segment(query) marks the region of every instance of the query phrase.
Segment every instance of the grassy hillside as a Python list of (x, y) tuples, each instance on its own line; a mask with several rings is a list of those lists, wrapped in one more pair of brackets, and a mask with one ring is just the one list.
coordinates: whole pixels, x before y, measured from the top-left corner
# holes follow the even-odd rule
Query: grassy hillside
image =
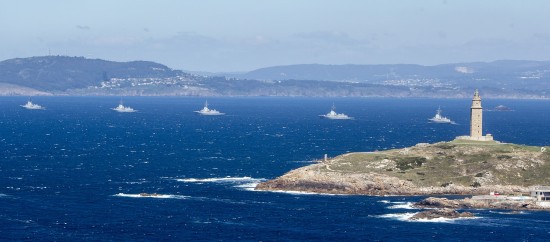
[(44, 56), (40, 57), (21, 58), (6, 60), (0, 62), (0, 83), (7, 83), (24, 87), (28, 87), (43, 91), (62, 91), (75, 88), (85, 88), (91, 86), (97, 86), (103, 81), (113, 78), (136, 78), (159, 77), (168, 77), (175, 76), (182, 73), (181, 71), (176, 71), (157, 63), (145, 61), (120, 62), (108, 61), (97, 59), (87, 59), (83, 57), (53, 56)]
[(464, 140), (455, 140), (450, 142), (444, 142), (433, 144), (420, 144), (409, 148), (368, 153), (351, 153), (339, 156), (329, 161), (321, 170), (327, 172), (354, 173), (375, 173), (387, 175), (411, 182), (420, 187), (444, 187), (451, 184), (475, 187), (489, 185), (509, 185), (528, 186), (540, 184), (550, 184), (550, 147), (546, 147), (547, 152), (541, 152), (541, 147), (527, 146), (494, 142), (480, 142)]

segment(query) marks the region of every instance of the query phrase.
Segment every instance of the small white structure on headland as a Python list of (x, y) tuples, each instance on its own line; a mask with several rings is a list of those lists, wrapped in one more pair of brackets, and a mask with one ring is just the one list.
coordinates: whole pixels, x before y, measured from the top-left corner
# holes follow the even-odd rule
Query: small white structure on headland
[(476, 89), (472, 100), (471, 113), (470, 136), (460, 136), (456, 139), (462, 139), (478, 141), (492, 141), (494, 137), (490, 134), (483, 136), (482, 131), (482, 118), (483, 110), (481, 104), (481, 98), (477, 89)]
[(550, 186), (535, 186), (530, 188), (530, 196), (535, 198), (538, 201), (550, 201)]

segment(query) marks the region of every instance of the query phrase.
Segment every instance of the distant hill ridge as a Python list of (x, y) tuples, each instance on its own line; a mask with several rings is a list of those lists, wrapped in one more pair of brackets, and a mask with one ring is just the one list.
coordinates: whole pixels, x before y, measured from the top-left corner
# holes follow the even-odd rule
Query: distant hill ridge
[(463, 63), (428, 66), (409, 64), (375, 65), (328, 65), (310, 64), (268, 67), (245, 73), (207, 74), (192, 74), (179, 70), (174, 70), (164, 65), (148, 61), (119, 62), (79, 57), (57, 56), (34, 57), (10, 59), (0, 62), (0, 95), (133, 95), (164, 96), (168, 95), (199, 96), (306, 96), (329, 97), (410, 97), (461, 98), (468, 97), (475, 88), (482, 90), (484, 97), (505, 98), (550, 99), (550, 61), (504, 61)]
[(0, 62), (0, 83), (7, 83), (27, 87), (45, 91), (62, 91), (74, 88), (85, 88), (91, 86), (97, 85), (102, 81), (112, 78), (134, 78), (157, 77), (164, 77), (175, 76), (183, 72), (173, 70), (164, 65), (152, 62), (146, 61), (116, 62), (97, 59), (89, 59), (82, 57), (54, 56), (22, 58), (11, 59)]
[(541, 78), (550, 79), (550, 61), (498, 60), (500, 61), (444, 64), (431, 66), (427, 66), (411, 64), (393, 64), (359, 65), (351, 64), (341, 65), (303, 64), (267, 67), (251, 71), (241, 75), (245, 78), (267, 80), (323, 80), (346, 81), (375, 81), (399, 78), (439, 78), (441, 79), (482, 77), (514, 79), (520, 78), (527, 79), (529, 78), (534, 79)]

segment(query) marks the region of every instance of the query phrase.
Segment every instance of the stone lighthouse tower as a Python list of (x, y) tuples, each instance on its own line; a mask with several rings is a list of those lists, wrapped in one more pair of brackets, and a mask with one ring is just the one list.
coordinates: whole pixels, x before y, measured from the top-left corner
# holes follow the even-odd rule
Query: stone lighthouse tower
[(482, 113), (481, 98), (477, 89), (476, 89), (472, 100), (471, 113), (470, 138), (474, 139), (478, 139), (482, 137)]
[(470, 117), (471, 118), (470, 129), (470, 136), (458, 136), (457, 139), (471, 140), (480, 141), (492, 141), (494, 137), (490, 134), (483, 136), (482, 132), (483, 122), (482, 124), (483, 118), (482, 120), (483, 111), (481, 103), (481, 98), (477, 89), (476, 88), (472, 101)]
[(483, 116), (483, 111), (481, 103), (481, 98), (477, 89), (475, 89), (474, 96), (472, 100), (471, 113), (470, 136), (461, 136), (456, 138), (463, 139), (473, 140), (480, 141), (489, 141), (493, 140), (493, 136), (490, 134), (483, 136), (482, 131), (483, 123), (482, 114)]

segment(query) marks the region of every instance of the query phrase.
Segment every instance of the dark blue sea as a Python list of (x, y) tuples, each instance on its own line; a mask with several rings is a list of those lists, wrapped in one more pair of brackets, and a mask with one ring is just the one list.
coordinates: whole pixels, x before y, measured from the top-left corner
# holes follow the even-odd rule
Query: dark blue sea
[[(0, 97), (0, 240), (67, 241), (302, 241), (310, 240), (331, 241), (539, 241), (550, 240), (550, 212), (530, 211), (518, 213), (498, 210), (473, 210), (478, 218), (470, 219), (410, 222), (405, 219), (420, 210), (411, 209), (410, 204), (424, 197), (403, 197), (343, 196), (252, 191), (256, 183), (279, 176), (292, 169), (311, 164), (312, 160), (354, 151), (375, 151), (449, 140), (468, 133), (470, 100), (462, 99), (294, 98), (207, 98), (210, 106), (228, 114), (224, 116), (198, 116), (191, 111), (202, 109), (205, 98), (169, 97), (126, 97), (124, 103), (140, 111), (135, 113), (119, 113), (109, 110), (120, 102), (118, 97), (34, 97), (33, 102), (45, 106), (47, 110), (25, 110), (19, 106), (28, 100), (24, 97)], [(538, 146), (550, 144), (550, 101), (530, 100), (499, 100), (483, 99), (484, 108), (506, 105), (514, 110), (505, 112), (484, 112), (484, 131), (491, 133), (500, 141)], [(352, 120), (324, 120), (317, 116), (328, 112), (334, 102), (338, 110), (356, 119)], [(428, 123), (440, 105), (444, 114), (457, 124), (440, 124)], [(140, 197), (139, 193), (159, 193), (160, 197)]]

